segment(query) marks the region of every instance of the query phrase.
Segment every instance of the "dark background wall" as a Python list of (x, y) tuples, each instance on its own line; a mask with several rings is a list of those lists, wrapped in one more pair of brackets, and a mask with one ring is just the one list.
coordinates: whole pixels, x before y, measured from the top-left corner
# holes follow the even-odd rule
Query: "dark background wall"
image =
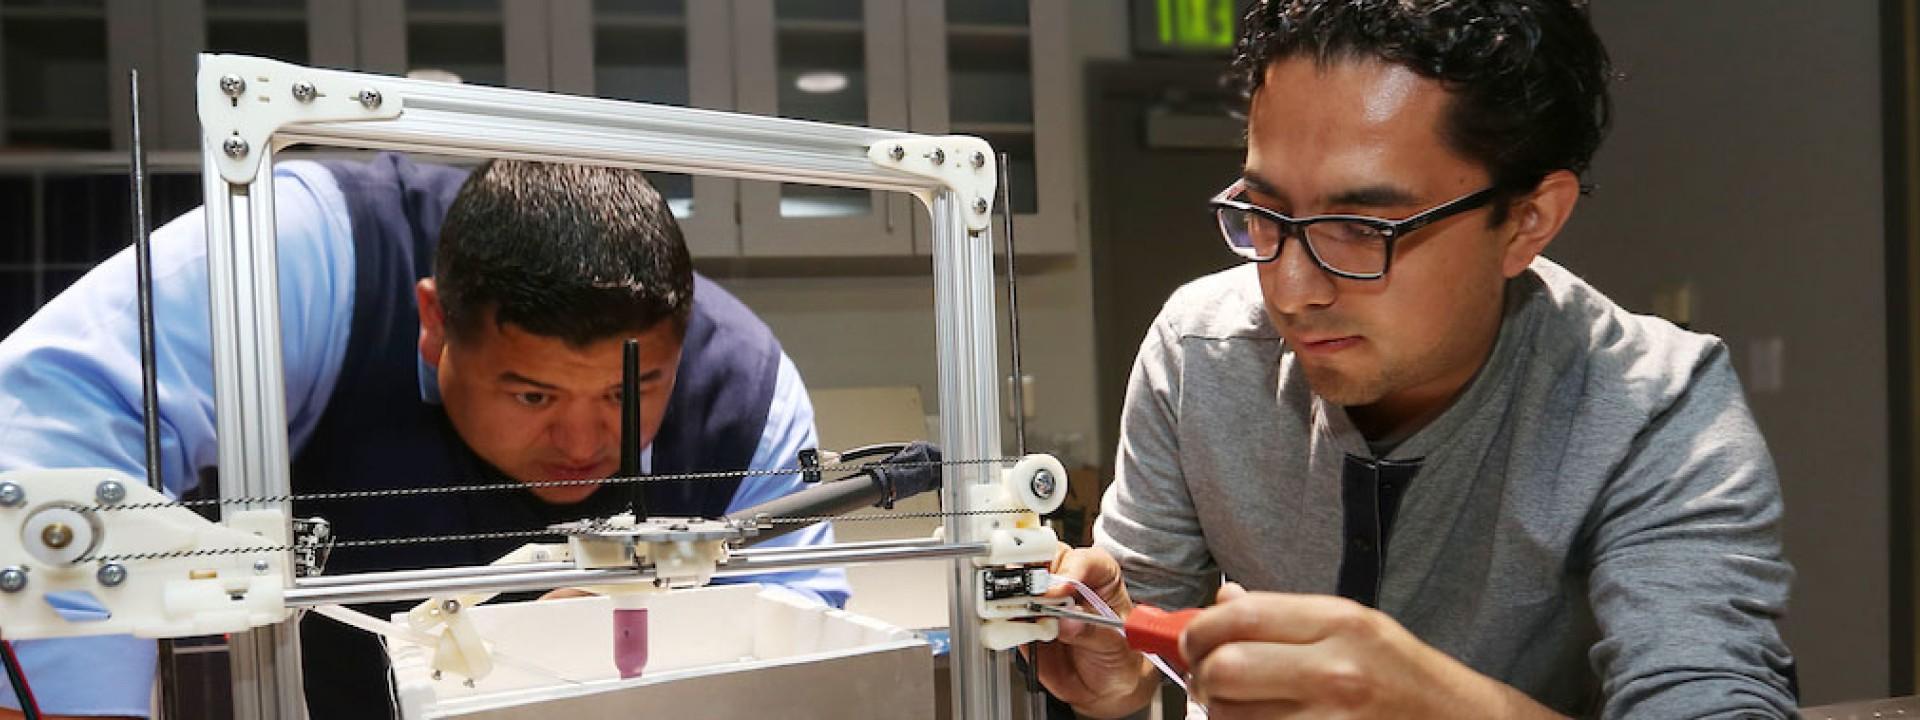
[(1617, 125), (1595, 164), (1596, 193), (1583, 202), (1566, 234), (1548, 252), (1631, 309), (1652, 311), (1656, 294), (1689, 287), (1693, 328), (1725, 337), (1780, 470), (1787, 504), (1786, 549), (1798, 572), (1791, 613), (1783, 629), (1798, 656), (1808, 703), (1881, 696), (1889, 693), (1890, 615), (1889, 407), (1879, 4), (1865, 0), (1814, 2), (1803, 0), (1609, 0), (1595, 3), (1594, 17), (1624, 78), (1616, 86)]

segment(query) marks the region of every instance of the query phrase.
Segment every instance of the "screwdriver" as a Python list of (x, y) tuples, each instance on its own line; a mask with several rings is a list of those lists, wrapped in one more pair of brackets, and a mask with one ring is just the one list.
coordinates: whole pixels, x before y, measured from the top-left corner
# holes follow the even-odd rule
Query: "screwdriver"
[(1028, 609), (1033, 612), (1082, 621), (1119, 630), (1126, 638), (1129, 647), (1139, 651), (1160, 656), (1166, 662), (1180, 675), (1186, 675), (1187, 668), (1179, 648), (1181, 634), (1191, 619), (1202, 611), (1197, 608), (1180, 610), (1171, 612), (1147, 605), (1137, 605), (1124, 621), (1103, 616), (1030, 602)]

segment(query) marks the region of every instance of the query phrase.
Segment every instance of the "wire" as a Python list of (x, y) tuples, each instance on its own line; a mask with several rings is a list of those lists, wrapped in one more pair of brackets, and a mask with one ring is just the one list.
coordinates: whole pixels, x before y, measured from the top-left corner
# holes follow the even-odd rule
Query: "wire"
[(27, 720), (39, 720), (42, 714), (15, 654), (11, 641), (0, 640), (0, 659), (4, 660), (6, 674), (19, 703), (21, 712)]
[[(1117, 620), (1122, 619), (1093, 590), (1079, 580), (1055, 575), (1053, 581), (1054, 586), (1066, 585), (1072, 587), (1087, 605), (1105, 617)], [(1186, 680), (1177, 673), (1158, 655), (1147, 652), (1146, 656), (1153, 665), (1191, 697)], [(1206, 717), (1205, 711), (1194, 704), (1191, 708), (1199, 710), (1201, 718)]]

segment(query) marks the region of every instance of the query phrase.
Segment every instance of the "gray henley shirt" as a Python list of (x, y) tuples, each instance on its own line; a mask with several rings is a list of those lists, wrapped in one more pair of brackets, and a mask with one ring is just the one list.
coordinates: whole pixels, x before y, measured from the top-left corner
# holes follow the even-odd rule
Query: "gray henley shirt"
[(1371, 590), (1378, 607), (1429, 645), (1565, 714), (1614, 718), (1788, 717), (1794, 706), (1783, 674), (1791, 657), (1775, 626), (1785, 609), (1792, 570), (1782, 557), (1779, 529), (1782, 507), (1776, 472), (1720, 340), (1626, 311), (1564, 269), (1542, 258), (1509, 285), (1499, 337), (1485, 366), (1444, 414), (1376, 459), (1343, 410), (1318, 398), (1263, 310), (1254, 267), (1248, 264), (1196, 280), (1173, 294), (1142, 343), (1127, 389), (1115, 475), (1095, 529), (1096, 543), (1118, 557), (1134, 600), (1170, 607), (1208, 605), (1223, 575), (1255, 591), (1334, 594), (1354, 545), (1342, 470), (1357, 459), (1418, 464), (1391, 514)]

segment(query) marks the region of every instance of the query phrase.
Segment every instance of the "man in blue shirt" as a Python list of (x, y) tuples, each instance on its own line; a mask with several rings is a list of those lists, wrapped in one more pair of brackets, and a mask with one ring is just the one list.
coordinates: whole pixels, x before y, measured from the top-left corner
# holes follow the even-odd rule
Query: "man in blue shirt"
[[(817, 445), (811, 406), (797, 371), (765, 325), (731, 295), (692, 271), (688, 249), (665, 203), (637, 171), (496, 160), (471, 173), (383, 154), (370, 163), (283, 162), (274, 174), (282, 340), (294, 491), (308, 493), (483, 483), (509, 477), (524, 482), (603, 479), (618, 473), (623, 342), (637, 337), (641, 345), (642, 469), (661, 474), (788, 467), (800, 449)], [(124, 251), (81, 279), (0, 344), (0, 469), (102, 467), (144, 475), (134, 258)], [(607, 486), (592, 483), (382, 500), (295, 502), (295, 516), (325, 516), (340, 538), (410, 537), (532, 528), (621, 511), (641, 493), (652, 514), (716, 516), (796, 491), (796, 475), (767, 475), (744, 479)], [(210, 478), (217, 466), (203, 212), (194, 210), (154, 234), (156, 341), (165, 486), (177, 495)], [(143, 716), (148, 713), (155, 658), (151, 642), (117, 636), (17, 643), (41, 709), (58, 714)], [(314, 718), (375, 716), (389, 699), (387, 671), (375, 639), (311, 617), (301, 624), (309, 708)], [(328, 573), (487, 563), (523, 540), (418, 544), (335, 552)], [(843, 570), (815, 570), (759, 577), (843, 605), (848, 593)], [(824, 523), (767, 544), (831, 543)], [(0, 688), (0, 705), (19, 707), (8, 688)]]

